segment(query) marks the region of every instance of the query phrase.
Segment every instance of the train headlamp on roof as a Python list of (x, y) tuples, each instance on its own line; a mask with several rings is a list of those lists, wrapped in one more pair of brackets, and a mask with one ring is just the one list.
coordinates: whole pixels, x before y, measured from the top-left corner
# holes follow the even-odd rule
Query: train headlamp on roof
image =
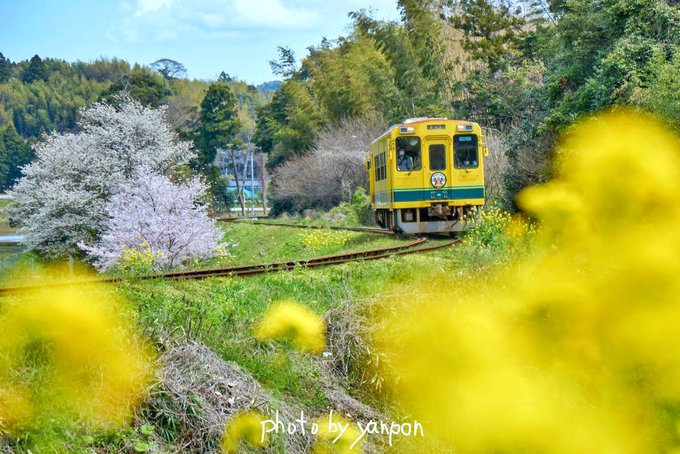
[(473, 125), (471, 124), (460, 124), (456, 125), (456, 131), (458, 132), (469, 131), (473, 131)]

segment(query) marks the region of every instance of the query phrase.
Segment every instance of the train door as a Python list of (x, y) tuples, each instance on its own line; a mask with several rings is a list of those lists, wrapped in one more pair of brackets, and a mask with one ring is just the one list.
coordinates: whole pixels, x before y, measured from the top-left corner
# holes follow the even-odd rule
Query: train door
[(395, 146), (396, 151), (394, 165), (394, 182), (393, 191), (395, 203), (404, 202), (418, 202), (422, 200), (423, 196), (422, 192), (426, 187), (424, 183), (423, 158), (422, 141), (420, 137), (414, 135), (408, 136), (396, 137)]
[(448, 161), (447, 156), (451, 148), (449, 139), (445, 137), (432, 137), (426, 139), (424, 148), (427, 161), (427, 172), (424, 172), (424, 187), (428, 188), (427, 193), (429, 201), (435, 201), (448, 199), (448, 187), (450, 186), (452, 177), (451, 166)]

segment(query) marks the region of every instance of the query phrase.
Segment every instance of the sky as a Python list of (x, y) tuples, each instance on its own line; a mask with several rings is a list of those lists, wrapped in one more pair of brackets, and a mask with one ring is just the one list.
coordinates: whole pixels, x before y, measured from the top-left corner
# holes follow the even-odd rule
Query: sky
[(87, 62), (100, 58), (120, 58), (132, 63), (147, 65), (163, 57), (182, 63), (187, 69), (187, 78), (213, 80), (223, 71), (233, 77), (255, 84), (277, 79), (271, 72), (268, 61), (278, 57), (277, 46), (291, 47), (299, 61), (307, 54), (307, 47), (319, 44), (324, 36), (330, 40), (349, 34), (351, 21), (347, 14), (362, 9), (371, 10), (376, 19), (397, 20), (399, 16), (395, 0), (125, 0), (0, 0), (0, 51), (11, 61), (27, 60), (37, 53), (40, 57)]

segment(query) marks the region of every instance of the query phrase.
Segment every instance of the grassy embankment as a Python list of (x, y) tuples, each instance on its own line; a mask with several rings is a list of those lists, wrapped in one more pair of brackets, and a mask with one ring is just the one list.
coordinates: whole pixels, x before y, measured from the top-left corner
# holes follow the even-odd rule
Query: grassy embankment
[[(356, 399), (382, 411), (380, 399), (375, 392), (379, 379), (370, 366), (373, 361), (361, 332), (366, 327), (361, 324), (372, 301), (389, 304), (390, 296), (409, 287), (412, 283), (429, 279), (433, 273), (447, 273), (459, 280), (477, 268), (474, 258), (461, 249), (452, 248), (423, 254), (316, 269), (302, 269), (248, 278), (223, 278), (184, 282), (146, 281), (129, 281), (119, 286), (115, 292), (125, 297), (136, 310), (139, 329), (158, 346), (160, 353), (176, 346), (197, 343), (204, 344), (223, 360), (236, 363), (276, 399), (305, 410), (307, 414), (320, 415), (343, 404), (336, 401), (338, 393)], [(226, 240), (231, 243), (230, 256), (218, 260), (222, 264), (242, 264), (294, 259), (393, 245), (405, 239), (359, 233), (306, 230), (239, 223), (223, 225)], [(257, 341), (252, 334), (253, 328), (273, 301), (293, 298), (328, 319), (330, 332), (328, 354), (320, 357), (297, 351), (286, 343)], [(59, 430), (55, 438), (75, 450), (109, 446), (130, 446), (144, 437), (133, 426), (114, 433), (93, 433), (87, 430), (73, 432), (69, 429)], [(154, 407), (142, 408), (144, 422), (151, 422), (157, 436), (155, 443), (170, 446), (181, 438), (184, 428), (170, 424), (162, 418), (153, 421)]]

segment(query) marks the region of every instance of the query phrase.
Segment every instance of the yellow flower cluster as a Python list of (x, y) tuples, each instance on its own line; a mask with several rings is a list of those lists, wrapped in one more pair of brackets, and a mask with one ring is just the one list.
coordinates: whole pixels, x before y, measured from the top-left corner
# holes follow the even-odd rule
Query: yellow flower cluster
[(116, 266), (121, 271), (127, 273), (140, 273), (153, 271), (155, 267), (156, 261), (164, 256), (163, 251), (153, 251), (147, 242), (146, 241), (139, 243), (135, 248), (126, 249), (121, 252), (120, 258)]
[(318, 250), (329, 247), (342, 247), (348, 243), (352, 236), (350, 232), (326, 229), (311, 229), (308, 231), (301, 234), (302, 238), (302, 242), (306, 248), (313, 250)]
[(466, 223), (471, 226), (464, 238), (464, 244), (477, 249), (486, 249), (509, 248), (513, 244), (529, 238), (535, 234), (535, 227), (527, 221), (518, 215), (513, 216), (507, 211), (497, 207), (493, 206), (486, 210), (482, 210), (477, 216), (466, 219)]
[(325, 335), (326, 331), (326, 325), (324, 319), (307, 307), (292, 300), (284, 300), (273, 304), (256, 327), (254, 333), (256, 338), (260, 340), (288, 340), (298, 349), (312, 353), (321, 353), (325, 349), (326, 343)]
[(60, 420), (71, 421), (78, 420), (95, 427), (112, 428), (128, 422), (135, 406), (143, 396), (151, 374), (152, 356), (133, 336), (120, 315), (122, 306), (102, 289), (88, 287), (87, 290), (69, 288), (44, 290), (18, 300), (4, 303), (0, 319), (0, 430), (13, 432), (15, 428), (30, 427), (34, 420), (51, 421)]
[(624, 453), (676, 452), (680, 445), (680, 339), (680, 141), (654, 120), (636, 113), (620, 112), (601, 115), (575, 125), (561, 145), (559, 175), (550, 183), (521, 192), (517, 203), (542, 223), (531, 253), (488, 276), (446, 286), (444, 274), (433, 277), (441, 289), (436, 301), (414, 305), (411, 293), (420, 294), (433, 286), (429, 281), (405, 294), (398, 314), (377, 337), (388, 360), (389, 385), (416, 419), (428, 421), (425, 431), (463, 453), (507, 452), (568, 454), (589, 452)]
[(314, 454), (338, 454), (361, 453), (363, 441), (361, 431), (357, 424), (336, 413), (332, 413), (331, 415), (323, 416), (316, 420), (319, 430), (316, 436), (317, 441), (312, 447), (311, 452)]
[(217, 254), (219, 258), (227, 258), (231, 257), (231, 254), (229, 250), (230, 246), (229, 244), (225, 244), (227, 245), (222, 244), (217, 247)]
[(235, 453), (242, 444), (248, 444), (254, 447), (265, 447), (268, 443), (268, 435), (265, 431), (263, 440), (263, 434), (262, 423), (267, 420), (259, 411), (249, 411), (241, 413), (227, 423), (224, 434), (221, 440), (220, 447), (224, 453)]

